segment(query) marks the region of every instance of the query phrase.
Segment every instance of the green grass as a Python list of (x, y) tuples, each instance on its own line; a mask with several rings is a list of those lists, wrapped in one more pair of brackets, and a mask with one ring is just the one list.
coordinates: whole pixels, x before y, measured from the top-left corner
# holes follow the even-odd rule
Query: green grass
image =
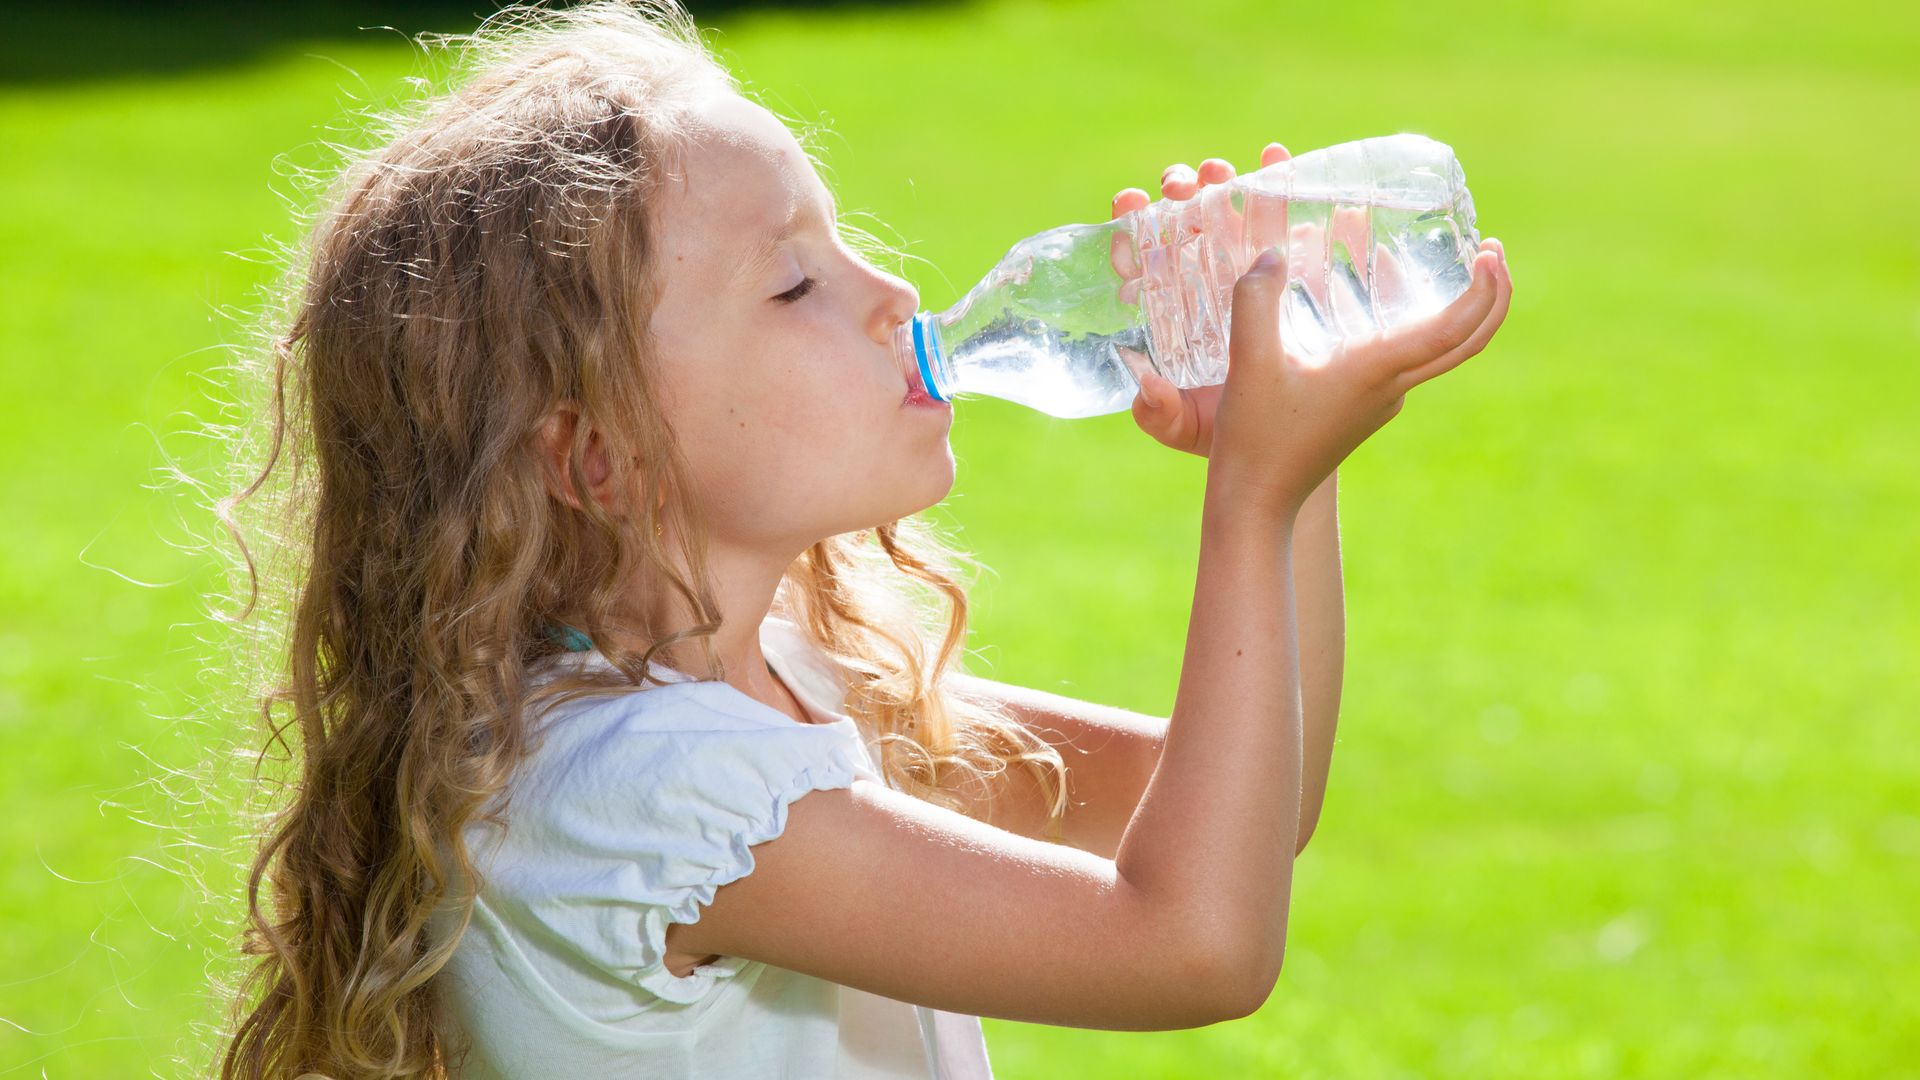
[[(1487, 233), (1506, 242), (1519, 290), (1505, 328), (1488, 352), (1427, 387), (1341, 470), (1350, 635), (1342, 721), (1325, 816), (1296, 874), (1288, 966), (1267, 1007), (1245, 1021), (1182, 1033), (1120, 1034), (987, 1021), (999, 1076), (1598, 1077), (1920, 1077), (1913, 904), (1920, 895), (1920, 678), (1920, 375), (1919, 18), (1899, 6), (1841, 2), (1812, 16), (1734, 4), (1426, 5), (1008, 4), (743, 15), (712, 23), (722, 55), (780, 111), (829, 124), (830, 177), (844, 206), (873, 212), (909, 243), (925, 308), (945, 308), (1018, 238), (1062, 222), (1103, 220), (1116, 189), (1155, 186), (1165, 164), (1223, 155), (1243, 169), (1276, 137), (1296, 152), (1367, 135), (1418, 129), (1456, 147)], [(392, 34), (257, 42), (191, 63), (139, 64), (145, 34), (75, 17), (93, 29), (14, 48), (60, 59), (96, 40), (112, 65), (49, 64), (0, 89), (0, 495), (13, 523), (0, 563), (0, 1078), (171, 1075), (226, 913), (195, 911), (181, 825), (214, 842), (229, 826), (145, 781), (193, 764), (207, 733), (179, 717), (205, 689), (196, 648), (207, 567), (171, 545), (208, 530), (179, 498), (146, 490), (166, 451), (193, 465), (209, 451), (183, 435), (235, 327), (216, 312), (248, 304), (265, 266), (233, 255), (291, 235), (272, 169), (362, 97), (395, 93), (411, 59)], [(979, 400), (957, 414), (958, 487), (939, 513), (995, 571), (976, 592), (976, 637), (997, 677), (1164, 715), (1177, 687), (1197, 546), (1203, 463), (1160, 449), (1123, 414), (1075, 422)]]

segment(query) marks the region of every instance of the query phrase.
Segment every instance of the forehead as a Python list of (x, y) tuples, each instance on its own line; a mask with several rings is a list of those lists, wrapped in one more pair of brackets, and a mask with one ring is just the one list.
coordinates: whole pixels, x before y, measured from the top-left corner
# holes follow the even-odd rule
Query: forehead
[(756, 240), (788, 219), (797, 207), (811, 201), (814, 182), (812, 164), (786, 125), (766, 109), (732, 92), (717, 92), (696, 101), (679, 173), (669, 179), (661, 193), (659, 229), (661, 245), (669, 258), (689, 267), (696, 264), (716, 273), (730, 273), (739, 260), (749, 256)]

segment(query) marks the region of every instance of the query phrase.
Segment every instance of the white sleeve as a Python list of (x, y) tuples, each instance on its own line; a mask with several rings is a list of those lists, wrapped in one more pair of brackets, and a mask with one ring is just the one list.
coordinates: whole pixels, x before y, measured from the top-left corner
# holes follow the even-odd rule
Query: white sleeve
[(749, 847), (780, 835), (791, 803), (811, 791), (849, 787), (856, 775), (878, 781), (848, 725), (804, 725), (720, 682), (671, 684), (596, 702), (584, 711), (563, 715), (542, 733), (543, 742), (513, 785), (504, 845), (486, 871), (489, 902), (509, 906), (562, 949), (662, 1000), (690, 1005), (747, 962), (731, 956), (678, 977), (665, 967), (665, 932), (671, 923), (696, 923), (719, 887), (751, 873), (755, 861)]

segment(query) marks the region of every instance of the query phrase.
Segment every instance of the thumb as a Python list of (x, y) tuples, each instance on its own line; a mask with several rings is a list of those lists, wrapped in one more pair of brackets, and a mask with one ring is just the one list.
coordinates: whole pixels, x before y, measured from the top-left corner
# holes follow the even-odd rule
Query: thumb
[(1140, 375), (1140, 392), (1133, 405), (1132, 413), (1138, 427), (1164, 445), (1189, 452), (1205, 453), (1194, 450), (1193, 413), (1183, 390), (1158, 372), (1146, 371)]
[(1138, 377), (1139, 401), (1143, 409), (1150, 413), (1161, 413), (1168, 405), (1170, 384), (1151, 369), (1140, 373)]
[(1264, 251), (1235, 283), (1230, 310), (1228, 379), (1245, 358), (1254, 363), (1266, 363), (1268, 358), (1277, 356), (1280, 348), (1278, 309), (1285, 269), (1284, 260), (1277, 248), (1271, 247)]

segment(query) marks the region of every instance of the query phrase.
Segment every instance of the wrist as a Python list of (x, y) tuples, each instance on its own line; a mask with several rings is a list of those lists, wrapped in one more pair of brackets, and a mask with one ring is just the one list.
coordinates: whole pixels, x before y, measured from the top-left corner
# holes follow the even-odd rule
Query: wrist
[(1281, 517), (1289, 521), (1305, 516), (1334, 515), (1337, 496), (1338, 468), (1331, 470), (1311, 489), (1262, 476), (1250, 476), (1217, 459), (1208, 459), (1207, 490), (1211, 498), (1217, 491), (1222, 501), (1246, 505), (1252, 510), (1262, 509), (1270, 515)]
[(1307, 496), (1280, 486), (1252, 482), (1209, 468), (1205, 491), (1203, 517), (1209, 523), (1252, 521), (1290, 531), (1301, 514), (1307, 502)]

